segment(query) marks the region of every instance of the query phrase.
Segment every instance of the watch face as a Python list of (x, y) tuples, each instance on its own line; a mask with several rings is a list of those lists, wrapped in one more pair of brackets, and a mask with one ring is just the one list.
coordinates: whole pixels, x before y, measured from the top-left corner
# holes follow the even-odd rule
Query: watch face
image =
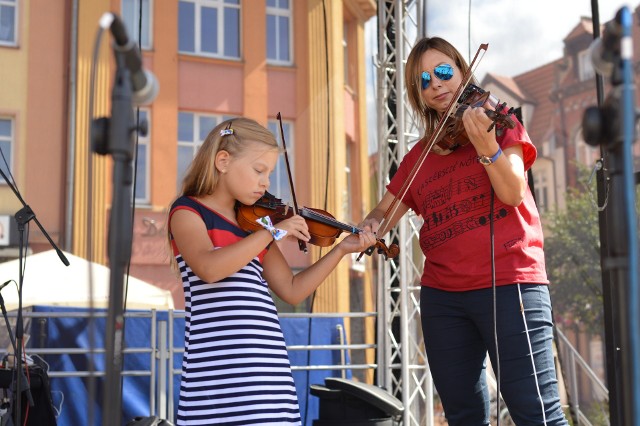
[(481, 164), (486, 165), (492, 164), (492, 161), (490, 157), (485, 156), (481, 156), (477, 158)]

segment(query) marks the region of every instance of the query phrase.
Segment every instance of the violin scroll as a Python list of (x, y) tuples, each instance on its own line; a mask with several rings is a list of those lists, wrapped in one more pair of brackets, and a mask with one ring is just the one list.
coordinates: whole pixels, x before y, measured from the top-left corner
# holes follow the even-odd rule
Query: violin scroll
[(384, 256), (386, 260), (392, 259), (397, 257), (399, 253), (399, 246), (395, 243), (388, 246), (385, 243), (384, 239), (377, 239), (375, 245), (367, 249), (364, 253), (370, 256), (377, 250), (377, 254), (378, 253)]
[(439, 139), (435, 141), (435, 146), (439, 147), (438, 152), (442, 154), (448, 154), (459, 147), (467, 145), (470, 141), (467, 134), (462, 121), (462, 114), (469, 108), (483, 108), (488, 117), (492, 120), (492, 124), (487, 130), (489, 133), (495, 126), (498, 137), (503, 132), (505, 128), (513, 129), (516, 123), (512, 117), (513, 112), (513, 108), (507, 109), (506, 102), (500, 103), (499, 99), (477, 86), (470, 84), (464, 90), (458, 99), (458, 103), (449, 116), (444, 124), (444, 128)]

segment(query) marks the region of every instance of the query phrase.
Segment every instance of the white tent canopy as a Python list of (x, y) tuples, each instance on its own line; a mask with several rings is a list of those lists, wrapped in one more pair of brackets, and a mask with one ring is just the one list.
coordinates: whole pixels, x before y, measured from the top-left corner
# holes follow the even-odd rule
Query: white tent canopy
[[(44, 252), (29, 255), (22, 261), (25, 272), (22, 291), (23, 307), (38, 305), (80, 307), (88, 307), (92, 298), (95, 308), (107, 308), (110, 285), (110, 269), (102, 265), (90, 262), (85, 259), (63, 252), (71, 265), (65, 266), (54, 250)], [(129, 276), (128, 280), (123, 276), (123, 285), (129, 285), (126, 295), (127, 309), (174, 309), (173, 300), (170, 291), (161, 289), (143, 281)], [(12, 279), (17, 284), (19, 276), (19, 259), (0, 263), (0, 284)], [(1, 293), (7, 310), (17, 309), (18, 305), (17, 285), (11, 283)]]

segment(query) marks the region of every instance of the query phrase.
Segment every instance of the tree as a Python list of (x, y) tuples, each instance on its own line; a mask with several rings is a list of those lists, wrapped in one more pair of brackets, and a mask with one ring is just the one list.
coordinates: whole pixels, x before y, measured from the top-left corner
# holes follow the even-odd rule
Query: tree
[(563, 211), (549, 212), (545, 216), (548, 235), (545, 239), (545, 246), (547, 273), (551, 282), (550, 288), (556, 320), (567, 325), (581, 325), (583, 330), (599, 335), (603, 335), (603, 313), (602, 284), (598, 211), (591, 193), (572, 189), (566, 194), (566, 209)]

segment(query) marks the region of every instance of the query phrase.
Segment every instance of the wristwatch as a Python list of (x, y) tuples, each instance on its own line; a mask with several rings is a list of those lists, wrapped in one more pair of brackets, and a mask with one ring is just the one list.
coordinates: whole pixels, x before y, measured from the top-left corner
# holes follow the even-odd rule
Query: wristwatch
[(492, 156), (491, 157), (487, 156), (477, 156), (478, 160), (481, 164), (486, 166), (490, 165), (496, 161), (502, 153), (502, 151), (500, 147), (497, 152)]

